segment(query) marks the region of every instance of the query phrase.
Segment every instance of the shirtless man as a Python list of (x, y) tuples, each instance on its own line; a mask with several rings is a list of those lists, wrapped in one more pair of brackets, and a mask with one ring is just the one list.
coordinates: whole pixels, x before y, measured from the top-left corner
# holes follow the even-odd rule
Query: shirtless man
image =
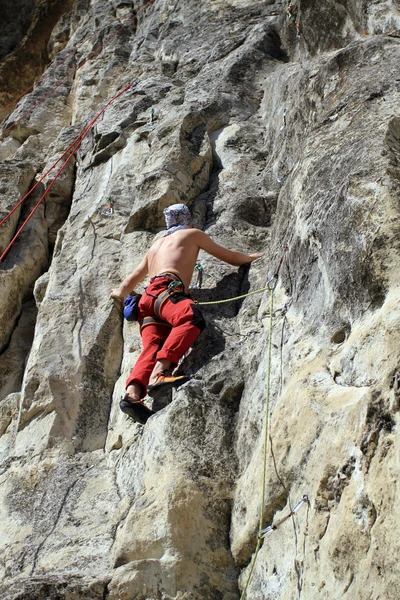
[[(184, 204), (176, 204), (165, 209), (164, 213), (166, 220), (167, 230), (163, 237), (154, 243), (136, 269), (111, 294), (111, 298), (122, 304), (127, 296), (146, 275), (150, 274), (150, 284), (146, 289), (139, 303), (139, 311), (138, 320), (141, 325), (141, 335), (144, 348), (126, 383), (126, 394), (120, 403), (120, 409), (141, 422), (145, 422), (152, 412), (142, 401), (147, 392), (155, 391), (184, 383), (188, 378), (168, 376), (167, 372), (171, 367), (175, 367), (179, 360), (192, 345), (206, 325), (199, 308), (187, 294), (200, 249), (229, 264), (239, 266), (249, 263), (263, 256), (262, 252), (248, 255), (241, 252), (231, 251), (216, 243), (206, 234), (200, 230), (192, 228), (190, 210)], [(160, 296), (172, 287), (174, 292), (157, 307), (164, 298)]]

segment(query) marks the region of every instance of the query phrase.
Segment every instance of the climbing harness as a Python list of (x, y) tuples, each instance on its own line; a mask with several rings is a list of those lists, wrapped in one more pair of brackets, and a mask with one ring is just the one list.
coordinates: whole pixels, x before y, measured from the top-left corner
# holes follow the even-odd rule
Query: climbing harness
[(143, 319), (143, 320), (139, 322), (140, 328), (140, 332), (145, 327), (149, 325), (155, 325), (153, 324), (168, 326), (166, 327), (172, 328), (172, 326), (167, 322), (161, 319), (156, 318), (149, 316)]
[(161, 318), (161, 310), (166, 301), (172, 296), (177, 293), (182, 293), (184, 290), (183, 284), (180, 279), (175, 279), (169, 284), (167, 289), (158, 296), (154, 304), (154, 312), (157, 318)]
[(305, 503), (309, 503), (308, 495), (304, 495), (300, 501), (294, 506), (288, 514), (271, 525), (259, 531), (260, 538), (264, 538), (271, 534), (275, 531), (285, 522), (299, 510), (301, 506)]
[(150, 294), (145, 290), (145, 293), (154, 297), (155, 299), (153, 308), (155, 317), (150, 316), (146, 317), (141, 321), (139, 322), (140, 330), (149, 325), (156, 324), (162, 324), (171, 327), (171, 325), (161, 317), (161, 310), (166, 301), (175, 294), (180, 293), (184, 293), (184, 284), (177, 275), (167, 272), (168, 273), (163, 273), (153, 278), (154, 279), (163, 277), (167, 277), (171, 279), (167, 289), (163, 292), (162, 292), (157, 296)]
[[(163, 277), (167, 277), (171, 280), (166, 290), (157, 295), (153, 295), (145, 290), (146, 294), (155, 298), (153, 308), (155, 317), (151, 316), (146, 317), (140, 321), (139, 320), (140, 330), (149, 325), (156, 324), (172, 327), (168, 322), (162, 319), (161, 314), (162, 307), (168, 299), (175, 294), (179, 293), (187, 296), (184, 291), (184, 284), (178, 276), (172, 273), (168, 272), (156, 276), (151, 280)], [(140, 294), (133, 296), (129, 296), (124, 302), (124, 317), (129, 321), (133, 321), (137, 320), (137, 315), (138, 307), (141, 296)], [(130, 314), (132, 310), (134, 314)]]
[(203, 267), (199, 261), (197, 261), (194, 270), (197, 274), (196, 282), (195, 283), (194, 287), (198, 289), (201, 289), (202, 285), (203, 275)]
[(84, 139), (94, 124), (106, 110), (109, 105), (131, 88), (131, 84), (129, 84), (109, 100), (90, 122), (64, 153), (45, 174), (17, 204), (10, 212), (0, 223), (1, 226), (15, 211), (18, 207), (32, 192), (50, 171), (69, 153), (69, 154), (51, 182), (30, 213), (20, 227), (3, 252), (0, 257), (0, 263), (4, 258), (27, 224), (41, 204), (55, 183), (57, 179), (64, 170), (77, 151), (80, 147)]
[(59, 83), (48, 91), (43, 97), (43, 98), (36, 103), (26, 111), (24, 112), (22, 116), (15, 121), (5, 130), (1, 134), (1, 136), (5, 136), (10, 131), (18, 124), (38, 106), (44, 102), (48, 98), (67, 81), (74, 76), (76, 72), (80, 69), (91, 59), (95, 57), (116, 38), (119, 33), (132, 21), (136, 20), (138, 15), (145, 10), (148, 6), (154, 2), (154, 0), (149, 0), (140, 10), (123, 25), (99, 47), (99, 49), (93, 52)]

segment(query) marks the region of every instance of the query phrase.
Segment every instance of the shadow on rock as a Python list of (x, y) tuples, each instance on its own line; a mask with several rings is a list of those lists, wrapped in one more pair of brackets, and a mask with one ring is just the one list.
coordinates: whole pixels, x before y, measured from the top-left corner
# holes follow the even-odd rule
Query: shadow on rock
[[(226, 318), (228, 319), (236, 317), (242, 305), (244, 299), (237, 300), (230, 302), (223, 302), (226, 300), (249, 293), (250, 285), (248, 278), (248, 273), (249, 269), (247, 265), (240, 268), (238, 272), (229, 274), (223, 277), (216, 287), (211, 289), (199, 289), (189, 290), (194, 300), (198, 302), (205, 318), (210, 317)], [(216, 302), (216, 304), (206, 305), (202, 305), (203, 302)], [(221, 301), (220, 305), (217, 301)]]

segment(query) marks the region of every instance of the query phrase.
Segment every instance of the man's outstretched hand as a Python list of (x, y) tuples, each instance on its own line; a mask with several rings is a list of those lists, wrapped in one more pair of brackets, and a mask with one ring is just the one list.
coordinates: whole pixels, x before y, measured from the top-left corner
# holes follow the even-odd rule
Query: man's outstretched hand
[(254, 253), (249, 255), (250, 259), (251, 258), (250, 262), (253, 262), (262, 258), (263, 256), (264, 258), (265, 253)]

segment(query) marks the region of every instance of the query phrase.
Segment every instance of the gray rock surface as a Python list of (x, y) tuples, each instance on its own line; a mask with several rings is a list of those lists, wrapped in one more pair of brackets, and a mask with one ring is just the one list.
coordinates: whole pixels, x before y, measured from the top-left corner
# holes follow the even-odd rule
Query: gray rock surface
[[(400, 374), (400, 292), (399, 261), (400, 113), (399, 109), (400, 5), (395, 1), (293, 0), (290, 6), (279, 1), (213, 0), (134, 2), (76, 0), (65, 6), (56, 25), (43, 16), (43, 35), (51, 61), (42, 79), (6, 119), (0, 154), (1, 187), (0, 214), (2, 220), (34, 183), (44, 177), (33, 193), (0, 228), (2, 252), (46, 189), (48, 195), (0, 265), (0, 600), (238, 600), (249, 574), (259, 526), (264, 451), (270, 294), (203, 308), (208, 326), (180, 367), (192, 380), (166, 398), (144, 428), (128, 419), (117, 407), (128, 373), (141, 348), (137, 326), (126, 323), (109, 299), (110, 290), (134, 268), (163, 226), (162, 208), (176, 202), (187, 202), (197, 225), (223, 245), (248, 252), (265, 251), (264, 259), (240, 270), (203, 255), (203, 288), (192, 293), (200, 302), (230, 298), (264, 287), (278, 266), (283, 244), (289, 245), (274, 294), (264, 525), (278, 523), (305, 494), (309, 500), (263, 540), (247, 593), (248, 600), (396, 599), (400, 596), (398, 501)], [(58, 168), (48, 171), (111, 98), (130, 83), (135, 84), (111, 104), (91, 128), (71, 162), (53, 184)], [(115, 212), (107, 211), (110, 196)], [(4, 106), (10, 93), (0, 95)]]
[[(48, 44), (53, 30), (57, 23), (65, 12), (71, 10), (75, 0), (3, 0), (1, 5), (2, 17), (0, 27), (0, 98), (1, 102), (0, 115), (3, 119), (14, 107), (13, 100), (20, 98), (33, 87), (36, 79), (42, 76), (49, 59)], [(48, 84), (45, 77), (40, 81), (44, 85)], [(62, 44), (58, 43), (58, 49), (62, 49)], [(67, 37), (62, 42), (67, 43)], [(3, 112), (2, 107), (6, 107)]]

